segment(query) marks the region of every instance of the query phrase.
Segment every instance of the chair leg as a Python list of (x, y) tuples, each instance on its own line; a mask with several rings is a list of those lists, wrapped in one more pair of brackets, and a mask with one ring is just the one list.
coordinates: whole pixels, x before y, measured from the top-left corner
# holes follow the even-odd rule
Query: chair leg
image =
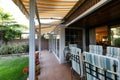
[(71, 80), (73, 80), (73, 68), (71, 66)]

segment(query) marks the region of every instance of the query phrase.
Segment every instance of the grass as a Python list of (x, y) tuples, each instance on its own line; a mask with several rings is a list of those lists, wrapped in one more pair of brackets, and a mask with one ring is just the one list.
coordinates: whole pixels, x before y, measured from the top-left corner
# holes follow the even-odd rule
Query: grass
[(24, 67), (26, 67), (28, 64), (28, 57), (14, 57), (16, 58), (12, 57), (14, 58), (4, 58), (0, 59), (0, 80), (25, 80), (24, 77), (24, 75), (22, 71)]

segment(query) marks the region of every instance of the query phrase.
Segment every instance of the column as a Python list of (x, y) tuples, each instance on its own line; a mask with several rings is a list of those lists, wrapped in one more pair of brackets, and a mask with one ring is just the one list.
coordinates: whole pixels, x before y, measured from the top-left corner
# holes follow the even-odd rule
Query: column
[(35, 24), (34, 20), (35, 14), (35, 0), (30, 0), (30, 25), (29, 23), (30, 27), (30, 33), (29, 46), (29, 80), (35, 80), (35, 55), (34, 57), (35, 49), (35, 26), (34, 28)]
[(60, 63), (64, 63), (65, 62), (64, 59), (64, 55), (63, 51), (65, 47), (65, 26), (64, 25), (60, 25), (60, 42), (59, 40), (60, 44), (60, 51), (59, 49), (60, 56), (59, 54), (60, 58)]

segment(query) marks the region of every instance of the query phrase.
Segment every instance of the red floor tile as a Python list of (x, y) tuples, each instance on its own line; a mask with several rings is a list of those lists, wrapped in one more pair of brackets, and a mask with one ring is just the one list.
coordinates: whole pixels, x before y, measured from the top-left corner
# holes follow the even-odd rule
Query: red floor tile
[(71, 80), (71, 67), (68, 63), (64, 64), (59, 64), (59, 63), (55, 56), (53, 55), (55, 54), (50, 53), (47, 51), (42, 51), (41, 58), (40, 59), (41, 73), (38, 78), (40, 79), (38, 80)]

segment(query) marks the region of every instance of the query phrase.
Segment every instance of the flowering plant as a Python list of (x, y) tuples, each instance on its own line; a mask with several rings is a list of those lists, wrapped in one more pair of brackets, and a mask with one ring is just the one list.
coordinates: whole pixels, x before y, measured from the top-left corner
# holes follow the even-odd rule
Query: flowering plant
[(35, 58), (39, 58), (39, 53), (37, 51), (35, 54)]
[(35, 64), (38, 65), (40, 64), (39, 57), (39, 52), (36, 52), (35, 55)]
[[(39, 66), (35, 66), (35, 76), (36, 80), (38, 80), (38, 76), (40, 73), (40, 66), (38, 65)], [(24, 67), (26, 68), (23, 68), (24, 78), (27, 79), (28, 77), (29, 72), (29, 68), (28, 67)]]
[[(36, 79), (34, 80), (38, 80), (38, 76), (40, 73), (40, 67), (39, 63), (40, 65), (39, 56), (39, 52), (35, 52), (35, 77)], [(26, 79), (28, 77), (29, 71), (29, 67), (25, 67), (23, 70), (24, 76)]]
[(29, 68), (27, 67), (26, 67), (23, 69), (23, 73), (28, 73), (29, 72)]
[(36, 65), (39, 65), (40, 63), (39, 59), (36, 59), (35, 62)]
[(29, 69), (30, 68), (26, 67), (24, 69), (23, 67), (24, 78), (27, 78), (29, 73)]
[(35, 70), (36, 76), (40, 74), (40, 66), (36, 66), (36, 72)]

